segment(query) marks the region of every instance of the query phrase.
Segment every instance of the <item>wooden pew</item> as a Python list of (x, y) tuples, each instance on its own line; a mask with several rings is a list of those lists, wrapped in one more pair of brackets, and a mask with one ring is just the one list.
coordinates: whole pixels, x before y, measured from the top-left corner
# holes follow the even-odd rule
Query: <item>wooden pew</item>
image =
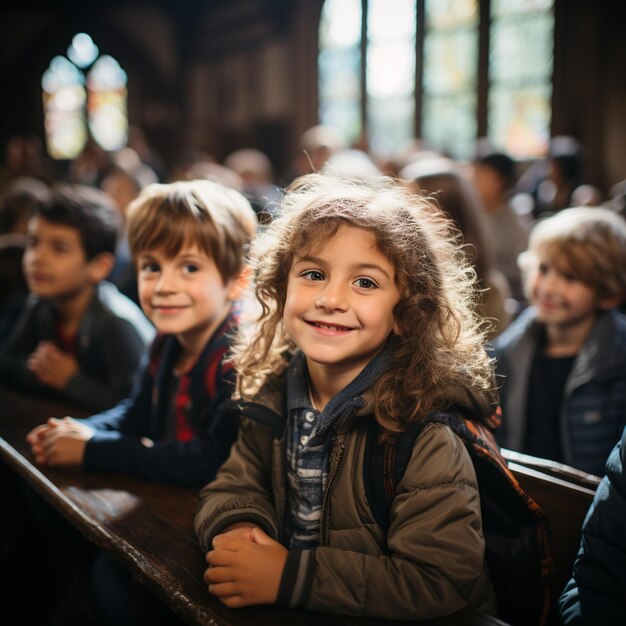
[[(344, 617), (270, 606), (252, 607), (236, 610), (228, 609), (208, 594), (202, 576), (206, 567), (191, 525), (198, 495), (195, 490), (151, 483), (134, 477), (91, 472), (47, 469), (36, 465), (24, 438), (29, 430), (51, 416), (81, 415), (58, 403), (27, 397), (0, 386), (0, 460), (16, 473), (95, 545), (106, 551), (128, 569), (132, 575), (187, 623), (194, 626), (256, 626), (267, 624), (282, 626), (379, 626), (399, 623), (382, 620)], [(433, 626), (506, 626), (503, 622), (468, 608), (446, 618), (424, 621), (419, 624)], [(37, 589), (33, 584), (33, 596), (36, 602)]]
[(507, 462), (511, 462), (531, 468), (543, 473), (595, 491), (601, 480), (601, 477), (585, 472), (565, 464), (554, 461), (525, 454), (502, 448), (501, 452)]
[[(552, 543), (555, 562), (554, 572), (551, 584), (551, 611), (549, 624), (556, 626), (560, 623), (557, 616), (557, 603), (564, 586), (571, 576), (572, 566), (579, 547), (582, 524), (593, 498), (597, 482), (593, 481), (586, 486), (538, 471), (537, 469), (509, 461), (509, 466), (521, 486), (531, 498), (539, 504), (548, 516), (552, 533)], [(563, 476), (568, 474), (567, 466), (563, 466), (559, 470)]]

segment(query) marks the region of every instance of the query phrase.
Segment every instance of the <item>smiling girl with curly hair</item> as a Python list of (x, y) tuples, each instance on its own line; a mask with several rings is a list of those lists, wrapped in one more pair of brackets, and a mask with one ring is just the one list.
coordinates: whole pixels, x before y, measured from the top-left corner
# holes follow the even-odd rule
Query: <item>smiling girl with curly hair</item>
[[(476, 472), (464, 441), (444, 422), (427, 422), (428, 415), (454, 410), (480, 423), (489, 424), (495, 408), (491, 362), (485, 352), (483, 331), (474, 311), (475, 273), (467, 264), (457, 233), (428, 199), (414, 195), (389, 178), (365, 182), (314, 174), (297, 179), (287, 190), (279, 214), (254, 243), (251, 253), (260, 318), (241, 335), (235, 358), (239, 401), (243, 415), (240, 436), (215, 481), (203, 488), (194, 526), (210, 566), (204, 575), (209, 591), (230, 607), (273, 602), (321, 611), (396, 619), (425, 619), (471, 607), (488, 612), (495, 610), (494, 593), (484, 561), (485, 544)], [(388, 529), (377, 521), (370, 498), (368, 449), (423, 423), (390, 506)]]

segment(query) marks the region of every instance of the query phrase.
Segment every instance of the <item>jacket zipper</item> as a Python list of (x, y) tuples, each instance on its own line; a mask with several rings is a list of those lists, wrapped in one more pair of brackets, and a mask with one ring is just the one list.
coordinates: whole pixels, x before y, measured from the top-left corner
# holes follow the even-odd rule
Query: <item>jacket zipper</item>
[[(349, 434), (345, 434), (339, 435), (334, 435), (331, 442), (331, 458), (333, 461), (330, 469), (322, 503), (322, 513), (320, 523), (320, 545), (324, 546), (328, 545), (328, 529), (329, 515), (328, 506), (329, 494), (335, 477), (341, 464), (346, 446), (346, 439)], [(335, 432), (341, 432), (342, 427), (344, 426), (356, 411), (356, 408), (346, 415), (337, 425)], [(336, 444), (340, 436), (341, 438), (337, 452), (336, 450)]]
[(335, 457), (330, 469), (325, 492), (322, 503), (322, 511), (320, 533), (320, 545), (324, 546), (328, 545), (328, 528), (329, 516), (328, 505), (329, 495), (332, 485), (341, 463), (346, 445), (345, 440), (346, 435), (342, 435), (342, 440), (336, 449), (337, 436), (333, 437), (331, 445), (331, 456)]

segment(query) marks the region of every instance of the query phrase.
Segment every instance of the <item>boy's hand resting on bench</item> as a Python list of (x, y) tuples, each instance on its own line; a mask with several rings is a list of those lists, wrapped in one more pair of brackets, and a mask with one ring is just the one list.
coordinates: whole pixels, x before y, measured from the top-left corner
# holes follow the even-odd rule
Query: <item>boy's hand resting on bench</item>
[(26, 438), (38, 463), (49, 466), (80, 466), (83, 462), (86, 444), (94, 435), (93, 429), (80, 421), (69, 417), (65, 417), (61, 419), (50, 417), (48, 421), (29, 432)]

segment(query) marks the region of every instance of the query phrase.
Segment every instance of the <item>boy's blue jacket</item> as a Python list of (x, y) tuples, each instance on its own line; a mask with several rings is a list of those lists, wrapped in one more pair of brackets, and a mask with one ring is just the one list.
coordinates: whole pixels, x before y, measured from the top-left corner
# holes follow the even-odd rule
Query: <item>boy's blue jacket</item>
[[(615, 309), (599, 315), (587, 340), (576, 358), (564, 388), (564, 398), (559, 418), (562, 448), (565, 463), (599, 476), (603, 475), (606, 460), (626, 424), (626, 317)], [(499, 442), (504, 448), (523, 452), (529, 375), (535, 351), (542, 345), (543, 326), (537, 321), (535, 307), (528, 307), (508, 329), (493, 342), (503, 415), (502, 426), (495, 432)]]
[(623, 529), (626, 518), (626, 429), (624, 429), (621, 441), (613, 448), (606, 465), (606, 474), (598, 488), (583, 525), (581, 546), (573, 570), (573, 577), (566, 586), (559, 602), (561, 619), (565, 625), (617, 625), (626, 623), (626, 534)]
[(125, 296), (111, 283), (100, 282), (80, 324), (77, 340), (77, 358), (80, 369), (63, 391), (54, 392), (35, 377), (27, 367), (27, 359), (41, 341), (55, 341), (55, 317), (53, 307), (49, 301), (31, 294), (27, 300), (13, 327), (4, 339), (0, 348), (0, 381), (28, 392), (39, 393), (54, 393), (66, 402), (92, 410), (103, 410), (113, 406), (129, 394), (145, 349), (154, 336), (154, 328), (135, 303)]
[[(109, 411), (89, 417), (85, 422), (96, 430), (95, 436), (88, 442), (85, 450), (84, 467), (88, 469), (133, 474), (155, 481), (193, 486), (201, 486), (213, 479), (217, 470), (226, 458), (238, 431), (239, 415), (229, 398), (234, 388), (235, 373), (232, 363), (224, 362), (224, 357), (229, 348), (235, 321), (232, 313), (214, 333), (191, 370), (189, 391), (190, 399), (187, 416), (198, 435), (189, 441), (176, 441), (171, 435), (173, 424), (173, 370), (181, 347), (173, 335), (158, 335), (146, 359), (131, 396)], [(148, 438), (155, 444), (149, 448), (140, 439)]]

